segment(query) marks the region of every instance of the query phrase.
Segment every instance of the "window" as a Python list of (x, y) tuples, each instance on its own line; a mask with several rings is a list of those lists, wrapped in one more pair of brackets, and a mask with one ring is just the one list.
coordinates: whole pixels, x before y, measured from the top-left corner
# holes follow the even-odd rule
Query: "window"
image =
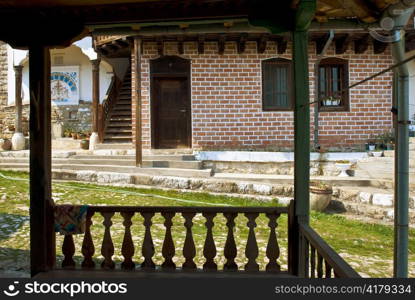
[(291, 87), (292, 83), (292, 64), (290, 60), (278, 58), (274, 58), (272, 59), (264, 60), (262, 63), (262, 92), (263, 110), (271, 111), (272, 110), (291, 110), (293, 106), (293, 95)]
[(349, 96), (347, 88), (348, 86), (348, 64), (347, 60), (336, 58), (327, 58), (320, 61), (318, 72), (318, 87), (319, 107), (320, 111), (349, 111)]

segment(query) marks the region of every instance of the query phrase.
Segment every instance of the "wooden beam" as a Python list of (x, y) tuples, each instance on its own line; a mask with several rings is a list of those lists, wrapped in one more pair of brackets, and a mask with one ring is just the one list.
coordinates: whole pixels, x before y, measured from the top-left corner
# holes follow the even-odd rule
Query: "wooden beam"
[(238, 54), (242, 54), (245, 51), (246, 47), (246, 43), (247, 35), (245, 34), (241, 34), (238, 41), (237, 42), (237, 50)]
[(262, 35), (260, 39), (257, 42), (257, 52), (261, 54), (265, 52), (267, 44), (267, 43), (269, 39), (267, 35)]
[(368, 34), (354, 41), (354, 49), (355, 53), (360, 54), (365, 53), (368, 48), (370, 41), (370, 37)]
[(136, 124), (135, 133), (135, 138), (136, 160), (136, 167), (142, 167), (142, 110), (141, 87), (141, 64), (142, 46), (142, 42), (140, 38), (134, 37), (134, 43), (132, 63), (132, 69), (135, 74), (132, 74), (132, 86), (134, 89), (133, 97), (134, 96), (133, 100), (135, 104), (135, 126)]
[(98, 114), (99, 110), (99, 92), (100, 88), (99, 83), (99, 74), (100, 58), (93, 60), (91, 60), (92, 68), (92, 114), (93, 112), (92, 119), (92, 132), (96, 133), (98, 132), (99, 124), (99, 118)]
[(33, 276), (39, 273), (51, 270), (54, 266), (56, 258), (56, 253), (53, 208), (53, 202), (51, 192), (51, 110), (50, 73), (50, 56), (49, 49), (39, 45), (32, 45), (29, 49), (29, 69), (30, 105), (30, 243), (31, 275)]
[(203, 35), (199, 35), (198, 40), (198, 54), (203, 54), (204, 52), (205, 40), (205, 36)]
[(352, 40), (352, 35), (350, 34), (345, 34), (345, 35), (336, 39), (335, 40), (335, 53), (338, 54), (344, 54), (347, 50)]
[(375, 39), (373, 39), (373, 48), (374, 54), (379, 54), (383, 53), (386, 49), (388, 47), (389, 43), (379, 41)]
[(161, 37), (159, 37), (156, 39), (157, 43), (157, 48), (158, 54), (159, 56), (163, 56), (164, 54), (164, 45), (163, 38)]
[(346, 1), (342, 1), (342, 5), (347, 9), (354, 14), (365, 23), (373, 23), (377, 21), (377, 17), (375, 13), (374, 13), (377, 9), (378, 8), (374, 5), (372, 6), (368, 6), (370, 1), (358, 0), (350, 0)]
[(324, 47), (329, 39), (330, 38), (330, 34), (325, 34), (325, 35), (320, 37), (316, 37), (314, 40), (316, 45), (316, 54), (319, 55), (321, 54), (324, 48)]
[(218, 53), (219, 55), (223, 55), (225, 50), (226, 39), (226, 35), (220, 35), (220, 36), (218, 40)]
[(280, 54), (284, 54), (286, 52), (288, 43), (288, 39), (285, 37), (281, 37), (276, 40), (277, 45), (277, 53)]
[(298, 2), (295, 17), (295, 27), (294, 29), (298, 31), (303, 31), (307, 29), (310, 25), (315, 16), (316, 8), (317, 7), (316, 0), (300, 0)]
[(23, 66), (19, 65), (18, 66), (14, 66), (15, 78), (15, 106), (16, 110), (15, 123), (15, 132), (18, 133), (22, 133), (22, 74)]
[(183, 36), (179, 36), (177, 39), (178, 43), (178, 52), (181, 56), (184, 52), (184, 38)]

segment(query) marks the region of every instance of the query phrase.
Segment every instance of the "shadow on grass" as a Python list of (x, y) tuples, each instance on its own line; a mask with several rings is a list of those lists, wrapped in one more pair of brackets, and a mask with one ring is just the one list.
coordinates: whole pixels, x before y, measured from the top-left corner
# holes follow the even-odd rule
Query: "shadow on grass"
[(21, 227), (27, 222), (29, 222), (29, 217), (15, 214), (1, 213), (0, 214), (0, 241), (5, 240), (11, 237), (14, 233), (18, 232)]
[(0, 247), (0, 277), (30, 277), (30, 250), (25, 250), (12, 248)]

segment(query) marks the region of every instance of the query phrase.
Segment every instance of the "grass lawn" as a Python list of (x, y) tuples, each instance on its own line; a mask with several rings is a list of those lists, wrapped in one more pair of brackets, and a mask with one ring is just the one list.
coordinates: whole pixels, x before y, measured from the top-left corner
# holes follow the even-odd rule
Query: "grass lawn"
[[(393, 228), (389, 226), (370, 224), (349, 220), (341, 216), (312, 212), (311, 217), (311, 224), (335, 250), (363, 276), (370, 277), (392, 277), (393, 240)], [(56, 203), (61, 204), (65, 203), (99, 205), (177, 206), (216, 206), (220, 205), (241, 206), (270, 206), (276, 203), (266, 203), (250, 199), (187, 192), (103, 186), (70, 182), (53, 182), (53, 197)], [(3, 175), (20, 179), (12, 180), (0, 176), (0, 270), (10, 270), (29, 271), (29, 243), (28, 188), (27, 174), (7, 171), (0, 171)], [(241, 269), (246, 262), (244, 252), (248, 231), (246, 217), (237, 216), (235, 234), (238, 250), (237, 263)], [(195, 260), (198, 266), (202, 266), (204, 259), (202, 254), (204, 240), (206, 233), (204, 216), (196, 215), (193, 221), (193, 231), (197, 252)], [(217, 214), (213, 232), (217, 249), (216, 261), (220, 267), (224, 262), (223, 251), (227, 230), (224, 217)], [(261, 269), (266, 265), (265, 251), (268, 239), (267, 228), (268, 219), (260, 214), (257, 221), (256, 235), (260, 252), (258, 259)], [(163, 260), (161, 251), (164, 235), (163, 217), (157, 214), (153, 218), (152, 234), (156, 253), (153, 260), (159, 265)], [(175, 261), (179, 266), (183, 261), (182, 252), (185, 234), (183, 225), (184, 219), (179, 215), (175, 215), (172, 231), (176, 249)], [(112, 220), (111, 233), (115, 248), (114, 260), (118, 263), (122, 262), (121, 248), (124, 231), (121, 216), (116, 214)], [(142, 262), (141, 245), (144, 231), (143, 218), (139, 215), (134, 215), (131, 229), (135, 248), (134, 261)], [(94, 258), (98, 264), (102, 259), (100, 249), (103, 233), (103, 218), (96, 214), (93, 219), (92, 233), (96, 252)], [(287, 226), (287, 216), (281, 216), (279, 220), (278, 234), (281, 251), (280, 264), (286, 270)], [(415, 230), (411, 230), (409, 252), (411, 277), (415, 277)], [(81, 262), (80, 246), (82, 242), (82, 236), (75, 236), (76, 250), (76, 260)], [(61, 236), (57, 236), (58, 260), (62, 259), (60, 248), (63, 240)]]

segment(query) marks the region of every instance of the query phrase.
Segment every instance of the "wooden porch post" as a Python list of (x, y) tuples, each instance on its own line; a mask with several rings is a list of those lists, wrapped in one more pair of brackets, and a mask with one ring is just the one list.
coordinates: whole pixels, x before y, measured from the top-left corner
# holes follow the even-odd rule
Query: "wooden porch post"
[(16, 110), (15, 123), (15, 132), (18, 133), (22, 133), (22, 74), (23, 66), (19, 65), (18, 66), (14, 66), (15, 78), (15, 106)]
[(33, 276), (40, 272), (50, 270), (55, 265), (55, 240), (53, 210), (53, 201), (51, 195), (51, 119), (50, 64), (50, 56), (49, 49), (40, 45), (31, 45), (29, 48), (29, 73), (30, 96), (30, 243), (31, 275)]
[(294, 226), (293, 231), (290, 260), (291, 264), (291, 272), (295, 275), (305, 278), (305, 273), (307, 261), (306, 256), (306, 246), (305, 242), (300, 235), (298, 225), (300, 223), (309, 223), (309, 194), (310, 172), (310, 106), (309, 83), (308, 46), (308, 28), (314, 16), (316, 5), (316, 0), (302, 0), (299, 4), (296, 16), (295, 28), (292, 35), (293, 45), (294, 81), (295, 106), (294, 113), (294, 188), (295, 210)]
[(92, 108), (93, 112), (92, 125), (92, 131), (97, 134), (99, 126), (98, 121), (99, 120), (98, 115), (99, 98), (100, 96), (99, 92), (100, 86), (99, 80), (100, 62), (100, 58), (96, 58), (98, 59), (91, 60), (92, 68)]
[(142, 52), (141, 45), (141, 39), (135, 36), (134, 41), (132, 64), (132, 76), (133, 98), (133, 102), (135, 105), (135, 138), (136, 160), (136, 167), (142, 167), (142, 115), (141, 92), (141, 56)]

